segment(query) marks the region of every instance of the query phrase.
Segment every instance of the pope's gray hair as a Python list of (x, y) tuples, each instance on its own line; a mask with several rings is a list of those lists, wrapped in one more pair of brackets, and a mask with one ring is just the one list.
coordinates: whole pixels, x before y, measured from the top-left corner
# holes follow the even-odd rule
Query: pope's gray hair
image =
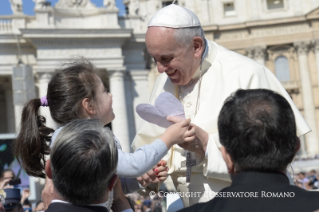
[[(204, 32), (201, 26), (197, 26), (199, 27), (180, 28), (175, 29), (174, 32), (174, 37), (176, 42), (180, 44), (186, 48), (190, 45), (193, 38), (196, 37), (201, 37), (205, 43), (205, 37)], [(205, 49), (205, 46), (204, 47)]]
[(106, 194), (109, 183), (110, 180), (115, 173), (118, 161), (118, 154), (115, 141), (114, 143), (113, 133), (108, 128), (104, 128), (102, 123), (98, 120), (88, 119), (80, 119), (71, 122), (64, 127), (57, 136), (53, 144), (50, 154), (52, 177), (53, 183), (56, 190), (65, 200), (75, 205), (84, 205), (89, 204), (102, 198)]

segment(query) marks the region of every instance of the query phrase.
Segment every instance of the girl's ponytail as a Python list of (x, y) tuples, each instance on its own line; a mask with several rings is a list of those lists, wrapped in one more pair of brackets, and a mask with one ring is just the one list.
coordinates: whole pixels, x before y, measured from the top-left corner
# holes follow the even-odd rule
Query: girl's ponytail
[(23, 108), (21, 120), (20, 131), (14, 145), (14, 153), (17, 159), (21, 165), (28, 175), (32, 176), (45, 178), (45, 174), (44, 170), (45, 164), (45, 155), (49, 155), (50, 149), (49, 143), (51, 140), (50, 134), (54, 132), (54, 130), (45, 126), (46, 119), (42, 116), (38, 114), (39, 107), (41, 106), (41, 100), (38, 98), (29, 101)]

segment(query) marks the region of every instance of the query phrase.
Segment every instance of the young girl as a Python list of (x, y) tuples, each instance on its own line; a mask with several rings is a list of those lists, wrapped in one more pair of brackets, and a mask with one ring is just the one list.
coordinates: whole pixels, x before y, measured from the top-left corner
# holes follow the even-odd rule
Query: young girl
[[(55, 131), (45, 126), (45, 118), (37, 113), (40, 106), (49, 106), (52, 118), (58, 123), (63, 126), (73, 120), (83, 118), (100, 119), (105, 125), (111, 122), (115, 117), (112, 108), (112, 95), (107, 92), (103, 84), (94, 67), (90, 62), (83, 60), (83, 61), (67, 64), (67, 67), (56, 72), (48, 84), (47, 98), (33, 99), (29, 101), (23, 109), (21, 123), (21, 130), (15, 142), (14, 151), (15, 155), (27, 173), (32, 176), (41, 177), (45, 177), (44, 171), (45, 159), (45, 155), (49, 154), (50, 148), (48, 144), (51, 140), (50, 134)], [(179, 122), (169, 127), (162, 136), (151, 144), (138, 149), (133, 153), (125, 153), (121, 151), (119, 143), (118, 144), (119, 161), (117, 169), (117, 175), (124, 177), (137, 177), (152, 169), (173, 145), (194, 140), (195, 138), (195, 128), (189, 129), (190, 119)], [(163, 167), (159, 167), (154, 170), (157, 174), (163, 170)], [(56, 136), (55, 132), (52, 137), (52, 143)]]

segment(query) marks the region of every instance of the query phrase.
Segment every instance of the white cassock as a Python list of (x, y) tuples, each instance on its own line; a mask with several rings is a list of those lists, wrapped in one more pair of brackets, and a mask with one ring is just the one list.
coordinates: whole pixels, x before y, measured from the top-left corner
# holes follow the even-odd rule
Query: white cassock
[[(185, 116), (208, 133), (209, 137), (206, 156), (201, 156), (192, 152), (192, 159), (196, 158), (196, 165), (191, 168), (191, 179), (190, 183), (186, 183), (186, 167), (181, 167), (181, 162), (186, 160), (185, 155), (185, 151), (177, 145), (173, 146), (164, 158), (167, 162), (169, 168), (169, 172), (178, 191), (183, 192), (202, 192), (198, 195), (187, 198), (185, 194), (182, 199), (185, 207), (200, 202), (205, 202), (213, 198), (212, 194), (230, 185), (230, 179), (228, 174), (226, 165), (222, 157), (220, 149), (221, 145), (219, 141), (217, 121), (219, 113), (226, 98), (239, 89), (252, 89), (261, 88), (273, 90), (285, 97), (288, 101), (293, 109), (296, 121), (298, 136), (305, 134), (311, 130), (288, 94), (281, 84), (277, 79), (268, 69), (251, 59), (229, 50), (211, 41), (207, 41), (208, 51), (202, 62), (202, 79), (199, 102), (199, 108), (195, 117), (196, 104), (198, 96), (199, 76), (199, 68), (188, 85), (182, 86), (179, 93), (177, 86), (172, 83), (166, 74), (161, 74), (157, 79), (150, 98), (150, 104), (154, 104), (156, 99), (159, 94), (165, 91), (178, 96), (181, 100), (185, 110)], [(151, 124), (143, 120), (139, 127), (137, 134), (132, 144), (133, 150), (150, 143), (158, 138), (164, 133), (165, 129), (153, 124)]]

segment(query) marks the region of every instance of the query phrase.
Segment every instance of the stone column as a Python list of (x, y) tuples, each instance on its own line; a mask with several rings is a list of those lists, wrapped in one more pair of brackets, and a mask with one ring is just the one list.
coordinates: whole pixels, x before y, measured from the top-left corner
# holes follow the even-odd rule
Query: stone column
[(19, 66), (13, 67), (12, 82), (13, 97), (14, 103), (14, 107), (15, 121), (16, 133), (17, 131), (18, 133), (21, 120), (22, 111), (24, 104), (28, 101), (33, 98), (35, 98), (35, 87), (32, 69), (30, 66), (24, 65)]
[(250, 1), (250, 6), (251, 20), (256, 20), (260, 19), (259, 14), (260, 9), (259, 4), (261, 4), (261, 1), (251, 0)]
[(254, 48), (254, 60), (258, 62), (259, 63), (264, 66), (265, 64), (266, 48), (261, 46), (258, 46)]
[(5, 93), (6, 109), (7, 127), (7, 133), (15, 133), (15, 116), (14, 109), (13, 98), (12, 85), (7, 84), (3, 87), (5, 88)]
[(148, 87), (148, 75), (149, 71), (145, 70), (140, 70), (142, 71), (131, 71), (130, 73), (132, 77), (132, 90), (134, 93), (133, 98), (133, 103), (134, 115), (136, 131), (138, 127), (141, 121), (141, 120), (140, 116), (136, 113), (135, 109), (138, 104), (144, 103), (148, 103), (149, 96)]
[[(38, 72), (39, 80), (38, 79), (39, 85), (39, 98), (40, 98), (47, 95), (48, 84), (51, 78), (52, 78), (52, 74), (50, 73), (42, 72)], [(49, 107), (40, 107), (40, 114), (46, 118), (46, 126), (47, 126), (55, 130), (58, 128), (57, 125), (57, 124), (52, 118), (50, 112)]]
[(245, 51), (245, 55), (250, 58), (253, 58), (254, 51), (253, 48), (247, 48)]
[(108, 70), (109, 79), (110, 83), (110, 92), (112, 93), (113, 97), (113, 110), (115, 114), (115, 118), (112, 122), (112, 129), (114, 134), (119, 140), (121, 144), (123, 152), (130, 152), (130, 143), (129, 137), (128, 118), (126, 104), (125, 80), (126, 71), (124, 70)]
[(294, 3), (293, 7), (294, 9), (294, 14), (295, 16), (299, 16), (303, 13), (302, 10), (303, 6), (302, 8), (302, 1), (300, 0), (295, 0), (293, 1)]
[(209, 1), (207, 0), (202, 0), (200, 1), (201, 9), (201, 22), (202, 24), (206, 24), (211, 23), (210, 12)]
[(319, 153), (319, 145), (317, 133), (317, 128), (315, 108), (314, 104), (313, 97), (312, 85), (309, 71), (308, 62), (308, 58), (309, 44), (305, 42), (294, 43), (298, 54), (299, 66), (301, 81), (301, 87), (303, 99), (304, 115), (306, 121), (309, 125), (313, 131), (305, 135), (306, 136), (307, 150), (309, 154), (315, 154)]
[(318, 88), (319, 86), (319, 39), (315, 41), (314, 44), (314, 49), (316, 58), (317, 72), (317, 76), (318, 80), (317, 78)]

